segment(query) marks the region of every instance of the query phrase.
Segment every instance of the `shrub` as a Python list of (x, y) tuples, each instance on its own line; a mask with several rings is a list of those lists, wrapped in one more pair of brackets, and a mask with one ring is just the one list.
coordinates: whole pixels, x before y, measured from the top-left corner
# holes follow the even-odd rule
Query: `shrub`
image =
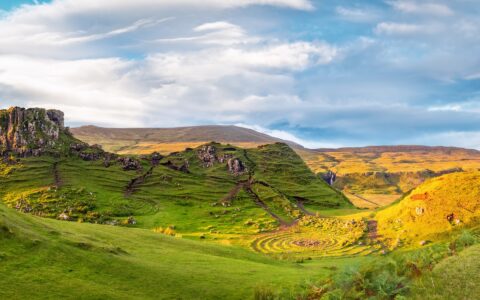
[(461, 234), (455, 241), (456, 245), (465, 248), (473, 245), (477, 243), (477, 239), (470, 231), (464, 230)]

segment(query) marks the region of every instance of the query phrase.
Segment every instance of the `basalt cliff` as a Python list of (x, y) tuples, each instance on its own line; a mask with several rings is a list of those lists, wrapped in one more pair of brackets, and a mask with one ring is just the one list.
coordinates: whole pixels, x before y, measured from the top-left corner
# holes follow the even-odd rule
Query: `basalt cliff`
[(4, 155), (8, 153), (12, 153), (22, 156), (37, 156), (50, 150), (57, 148), (64, 134), (69, 134), (64, 125), (64, 113), (58, 110), (48, 110), (40, 108), (31, 108), (27, 109), (18, 107), (12, 107), (8, 109), (0, 110), (0, 154)]

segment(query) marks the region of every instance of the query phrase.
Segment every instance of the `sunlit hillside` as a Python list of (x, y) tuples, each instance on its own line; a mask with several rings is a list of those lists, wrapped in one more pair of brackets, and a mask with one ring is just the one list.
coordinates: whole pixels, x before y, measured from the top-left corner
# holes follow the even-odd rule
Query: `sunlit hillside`
[(433, 241), (436, 235), (477, 224), (480, 219), (480, 171), (449, 174), (429, 180), (415, 189), (404, 199), (397, 204), (378, 212), (376, 217), (379, 225), (378, 233), (392, 245), (398, 245), (399, 243), (432, 239)]

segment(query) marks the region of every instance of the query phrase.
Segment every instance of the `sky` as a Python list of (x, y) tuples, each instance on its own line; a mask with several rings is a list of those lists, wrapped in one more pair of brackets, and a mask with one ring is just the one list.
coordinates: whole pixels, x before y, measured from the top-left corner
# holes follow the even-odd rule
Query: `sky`
[(169, 127), (214, 124), (232, 124), (246, 127), (300, 143), (309, 148), (352, 146), (413, 144), (454, 146), (480, 149), (480, 0), (373, 0), (369, 1), (289, 0), (77, 0), (32, 1), (0, 1), (0, 108), (13, 106), (54, 108), (64, 110), (68, 126), (91, 124), (108, 127)]

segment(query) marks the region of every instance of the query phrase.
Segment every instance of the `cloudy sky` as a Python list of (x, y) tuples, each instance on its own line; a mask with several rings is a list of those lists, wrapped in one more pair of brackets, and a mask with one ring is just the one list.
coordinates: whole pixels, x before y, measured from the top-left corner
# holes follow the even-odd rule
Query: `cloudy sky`
[(300, 142), (309, 147), (355, 146), (389, 144), (453, 145), (480, 149), (480, 2), (476, 0), (374, 0), (370, 1), (292, 0), (73, 0), (36, 1), (0, 1), (0, 107), (16, 106), (57, 108), (65, 111), (70, 126), (89, 124), (117, 127), (166, 127), (207, 124), (237, 124)]

